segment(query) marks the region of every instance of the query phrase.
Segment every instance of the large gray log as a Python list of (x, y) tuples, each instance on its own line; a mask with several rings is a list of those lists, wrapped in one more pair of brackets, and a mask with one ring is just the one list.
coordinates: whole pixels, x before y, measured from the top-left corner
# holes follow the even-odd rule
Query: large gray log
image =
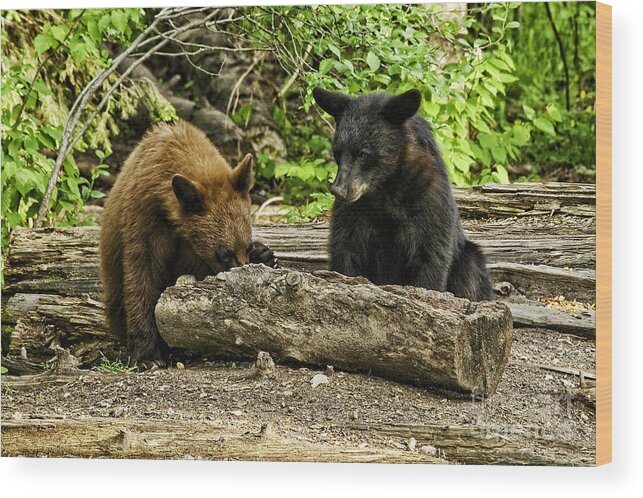
[[(90, 296), (98, 300), (100, 288), (98, 277), (98, 227), (32, 229), (18, 228), (13, 232), (5, 267), (5, 283), (3, 297), (19, 293), (46, 293), (73, 296)], [(595, 234), (576, 231), (572, 233), (563, 226), (555, 230), (548, 227), (512, 228), (512, 224), (493, 223), (473, 225), (468, 231), (472, 239), (481, 244), (490, 264), (543, 265), (588, 269), (595, 266)], [(260, 225), (254, 227), (254, 236), (271, 246), (284, 267), (310, 271), (328, 268), (327, 244), (328, 226), (321, 224), (302, 225)], [(539, 292), (550, 295), (570, 295), (577, 287), (578, 278), (574, 278), (573, 272), (568, 272), (570, 285), (565, 285), (566, 279), (551, 274), (541, 266), (543, 275), (534, 280), (539, 283)], [(508, 280), (519, 290), (521, 283), (529, 283), (524, 268), (506, 266), (496, 274), (503, 280)], [(579, 277), (586, 280), (582, 286), (584, 298), (593, 299), (593, 275), (585, 272)], [(511, 278), (512, 273), (516, 276), (516, 282)], [(532, 268), (531, 275), (539, 268)]]
[(563, 296), (567, 299), (588, 303), (595, 302), (596, 283), (595, 270), (576, 270), (553, 267), (545, 265), (524, 265), (516, 263), (491, 263), (487, 265), (493, 282), (509, 282), (523, 295), (533, 300), (549, 297)]
[(398, 381), (475, 393), (487, 396), (494, 393), (508, 362), (512, 338), (511, 315), (505, 304), (494, 302), (474, 303), (450, 295), (418, 288), (397, 286), (376, 287), (365, 279), (346, 277), (333, 272), (321, 271), (312, 274), (284, 269), (274, 270), (261, 265), (247, 265), (206, 279), (191, 286), (170, 287), (162, 295), (156, 307), (156, 320), (161, 335), (170, 347), (181, 347), (196, 353), (231, 355), (239, 358), (254, 359), (259, 351), (267, 351), (277, 360), (320, 365), (330, 364), (349, 371), (371, 372)]
[(595, 311), (587, 312), (574, 316), (559, 310), (547, 308), (543, 306), (537, 306), (521, 303), (509, 303), (508, 305), (511, 310), (513, 318), (513, 323), (517, 326), (541, 328), (548, 329), (592, 339), (596, 339), (596, 315)]
[(595, 217), (595, 184), (549, 183), (515, 183), (507, 185), (489, 184), (468, 189), (454, 189), (455, 198), (459, 208), (460, 213), (463, 218), (473, 217), (506, 216), (529, 216), (565, 214), (588, 217)]

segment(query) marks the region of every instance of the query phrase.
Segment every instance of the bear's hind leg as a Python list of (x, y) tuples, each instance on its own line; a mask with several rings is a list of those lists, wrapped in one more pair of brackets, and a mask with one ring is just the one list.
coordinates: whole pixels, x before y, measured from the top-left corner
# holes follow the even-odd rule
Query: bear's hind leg
[(471, 241), (467, 240), (458, 255), (454, 260), (450, 268), (447, 285), (447, 290), (456, 296), (466, 298), (472, 301), (480, 301), (491, 300), (493, 297), (493, 290), (489, 276), (486, 267), (486, 259), (479, 246)]

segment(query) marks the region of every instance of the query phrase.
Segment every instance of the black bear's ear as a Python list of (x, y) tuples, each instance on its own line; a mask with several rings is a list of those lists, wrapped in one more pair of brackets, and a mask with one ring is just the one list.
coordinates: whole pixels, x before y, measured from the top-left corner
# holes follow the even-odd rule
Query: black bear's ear
[(382, 116), (388, 121), (394, 124), (401, 124), (416, 113), (420, 105), (422, 97), (420, 91), (413, 89), (392, 98), (386, 103), (382, 111)]
[(336, 119), (338, 119), (344, 111), (351, 100), (350, 97), (338, 92), (330, 92), (319, 87), (313, 88), (313, 96), (318, 105), (326, 112)]
[(248, 153), (235, 167), (233, 170), (231, 180), (234, 189), (240, 192), (249, 192), (254, 184), (254, 177), (253, 158), (252, 154)]
[(198, 186), (190, 180), (182, 175), (177, 174), (172, 177), (172, 187), (175, 195), (184, 210), (190, 212), (196, 212), (203, 209), (203, 196)]

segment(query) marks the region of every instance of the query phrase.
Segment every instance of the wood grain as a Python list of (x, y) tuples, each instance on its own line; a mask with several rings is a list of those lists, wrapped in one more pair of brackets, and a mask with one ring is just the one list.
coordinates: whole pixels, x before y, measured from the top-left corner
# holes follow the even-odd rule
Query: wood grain
[(155, 312), (160, 335), (170, 347), (180, 347), (192, 352), (253, 360), (259, 351), (267, 351), (276, 360), (323, 366), (332, 365), (342, 370), (368, 373), (403, 382), (489, 396), (495, 392), (508, 362), (512, 339), (511, 313), (502, 302), (473, 302), (444, 293), (408, 286), (375, 286), (362, 277), (349, 277), (328, 271), (310, 273), (284, 269), (272, 269), (262, 265), (246, 265), (187, 286), (169, 287), (160, 297)]

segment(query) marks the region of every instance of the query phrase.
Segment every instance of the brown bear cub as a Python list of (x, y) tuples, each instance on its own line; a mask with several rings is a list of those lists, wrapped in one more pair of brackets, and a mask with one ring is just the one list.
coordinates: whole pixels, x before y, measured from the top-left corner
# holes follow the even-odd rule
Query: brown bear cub
[(162, 124), (151, 129), (127, 159), (107, 200), (103, 214), (100, 245), (101, 273), (107, 321), (112, 331), (126, 338), (131, 360), (143, 368), (165, 365), (167, 349), (158, 332), (153, 311), (163, 289), (174, 284), (179, 275), (191, 274), (200, 279), (248, 262), (276, 266), (274, 253), (263, 244), (251, 241), (251, 205), (249, 192), (254, 182), (252, 157), (249, 153), (233, 170), (203, 132), (186, 122), (180, 121), (172, 125)]

